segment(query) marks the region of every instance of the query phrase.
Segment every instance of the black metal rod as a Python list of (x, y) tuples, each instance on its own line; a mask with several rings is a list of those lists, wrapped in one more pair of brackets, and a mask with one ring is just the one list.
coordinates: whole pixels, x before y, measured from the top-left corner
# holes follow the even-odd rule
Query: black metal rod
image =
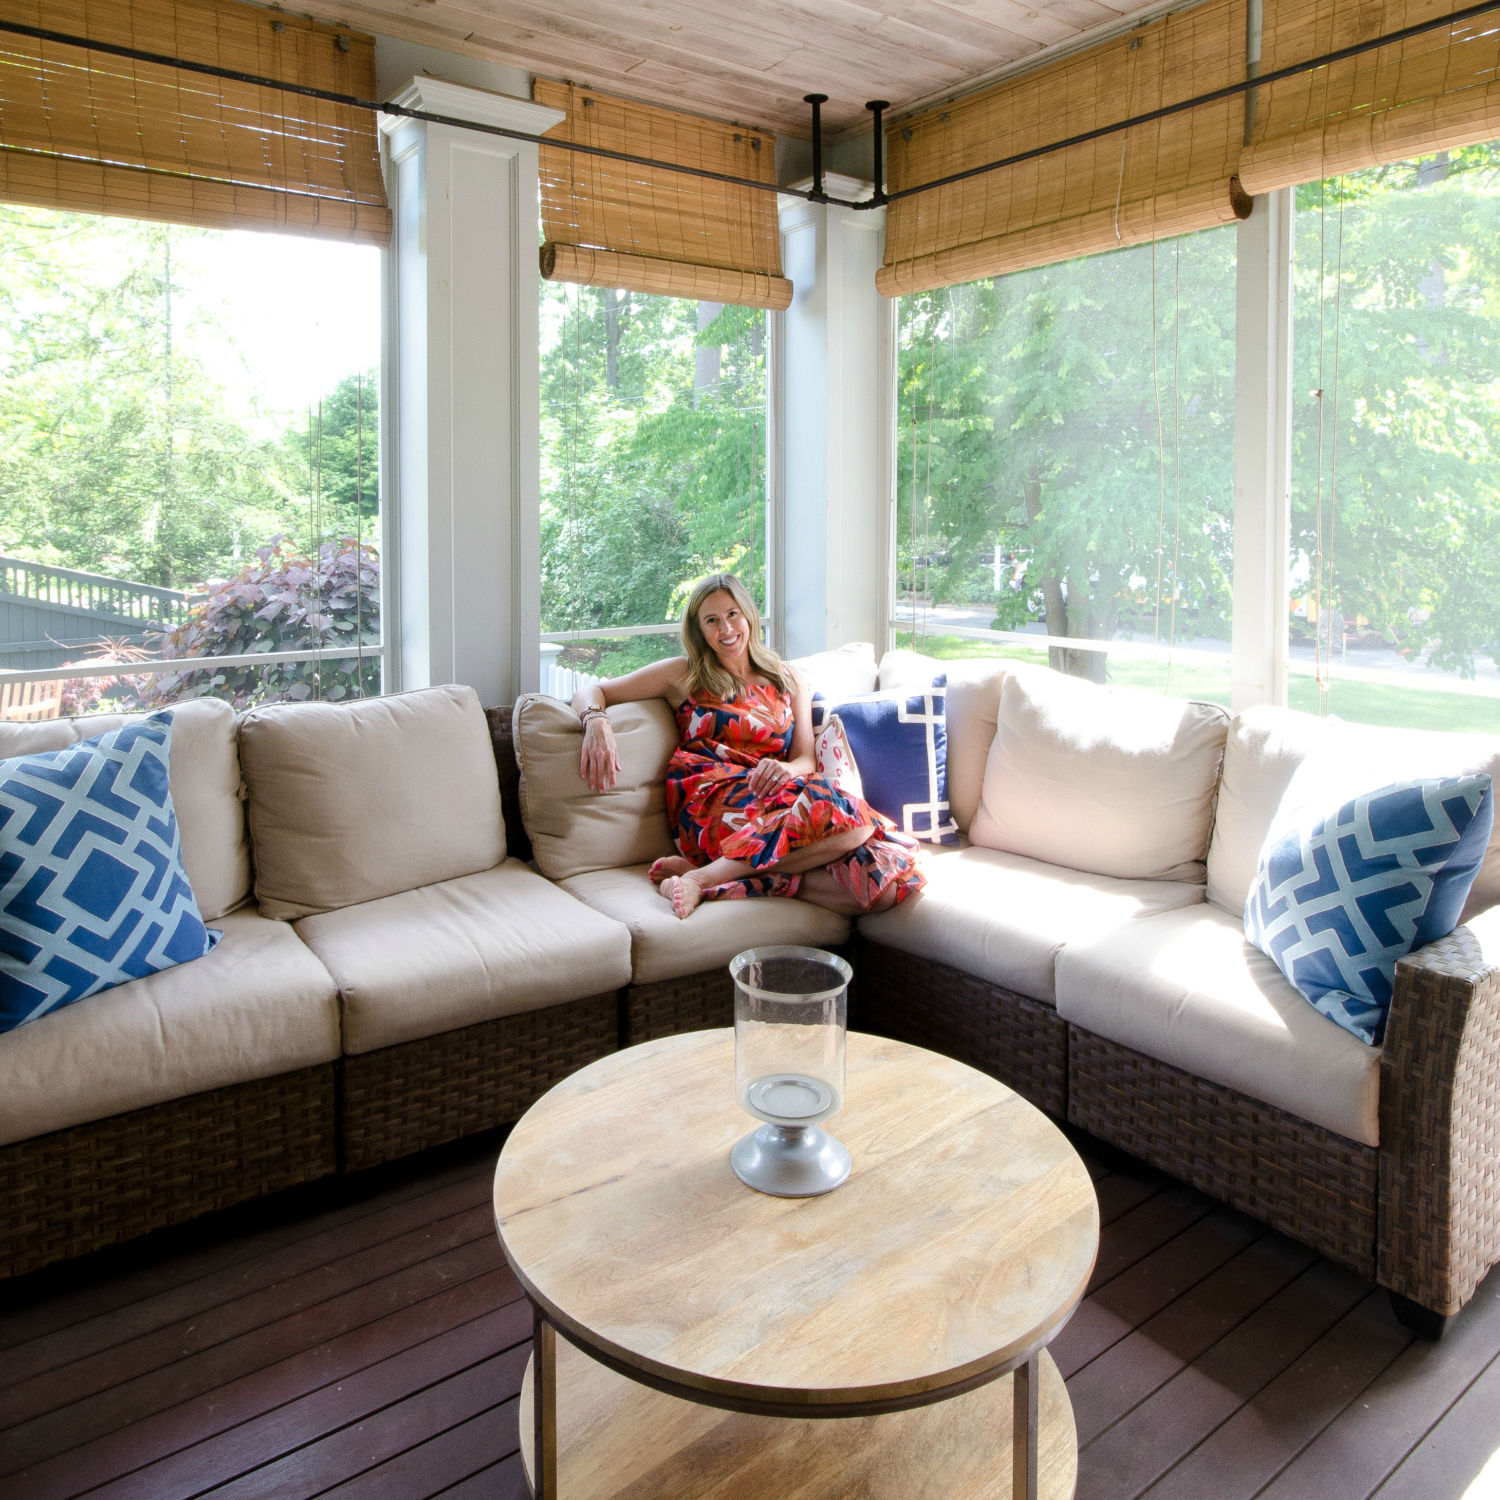
[(823, 203), (829, 201), (823, 187), (822, 140), (820, 112), (822, 102), (827, 102), (829, 95), (818, 93), (812, 93), (804, 96), (804, 101), (811, 106), (812, 118), (811, 128), (813, 187), (807, 196), (809, 201)]
[(887, 201), (884, 186), (883, 143), (883, 127), (882, 120), (883, 112), (890, 107), (889, 101), (878, 100), (867, 102), (865, 107), (873, 113), (873, 180), (874, 190), (870, 206), (882, 205)]

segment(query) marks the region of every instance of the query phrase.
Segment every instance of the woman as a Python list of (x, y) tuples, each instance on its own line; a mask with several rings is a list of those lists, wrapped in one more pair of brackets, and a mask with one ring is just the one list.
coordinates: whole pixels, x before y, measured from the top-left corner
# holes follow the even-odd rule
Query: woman
[(669, 818), (680, 855), (656, 860), (650, 875), (684, 920), (705, 899), (766, 895), (796, 896), (844, 914), (885, 911), (926, 884), (916, 860), (917, 844), (860, 799), (843, 794), (815, 769), (809, 686), (761, 640), (757, 611), (739, 579), (719, 572), (697, 584), (684, 611), (682, 635), (686, 656), (665, 660), (582, 691), (572, 701), (585, 727), (580, 773), (596, 792), (613, 786), (619, 763), (607, 706), (661, 696), (675, 711), (680, 740), (666, 773)]

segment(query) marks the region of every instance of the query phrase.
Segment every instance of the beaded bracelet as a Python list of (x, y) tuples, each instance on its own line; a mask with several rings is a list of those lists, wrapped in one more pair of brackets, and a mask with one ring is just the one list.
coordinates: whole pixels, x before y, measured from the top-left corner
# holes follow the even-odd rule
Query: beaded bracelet
[(589, 706), (581, 716), (580, 722), (586, 730), (591, 719), (602, 716), (607, 718), (607, 707)]

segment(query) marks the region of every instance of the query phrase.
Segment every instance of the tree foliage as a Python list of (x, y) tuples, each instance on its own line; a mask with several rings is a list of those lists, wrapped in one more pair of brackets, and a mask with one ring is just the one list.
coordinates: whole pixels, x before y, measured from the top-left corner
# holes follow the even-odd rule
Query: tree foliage
[(757, 594), (763, 593), (765, 392), (763, 314), (747, 309), (544, 283), (542, 362), (542, 617), (545, 630), (572, 630), (658, 622), (670, 619), (684, 585), (716, 567), (734, 568)]

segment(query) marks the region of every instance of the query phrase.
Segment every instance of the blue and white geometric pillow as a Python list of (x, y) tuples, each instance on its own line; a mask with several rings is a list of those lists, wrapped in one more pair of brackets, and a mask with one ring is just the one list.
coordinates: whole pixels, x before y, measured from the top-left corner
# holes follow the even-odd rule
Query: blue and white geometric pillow
[(1369, 1045), (1382, 1042), (1397, 959), (1454, 930), (1486, 851), (1494, 820), (1493, 789), (1488, 774), (1443, 779), (1398, 782), (1356, 797), (1327, 817), (1311, 806), (1277, 818), (1263, 850), (1244, 916), (1247, 939), (1274, 960), (1285, 976), (1319, 1011)]
[(222, 935), (206, 928), (181, 862), (180, 837), (169, 791), (171, 712), (166, 711), (57, 751), (0, 760), (0, 1033), (100, 991), (206, 955)]
[(936, 844), (957, 844), (960, 836), (948, 804), (946, 754), (946, 674), (938, 674), (928, 687), (915, 690), (891, 690), (830, 700), (817, 693), (813, 699), (813, 728), (821, 728), (826, 712), (838, 713), (863, 784), (864, 800), (916, 840)]

